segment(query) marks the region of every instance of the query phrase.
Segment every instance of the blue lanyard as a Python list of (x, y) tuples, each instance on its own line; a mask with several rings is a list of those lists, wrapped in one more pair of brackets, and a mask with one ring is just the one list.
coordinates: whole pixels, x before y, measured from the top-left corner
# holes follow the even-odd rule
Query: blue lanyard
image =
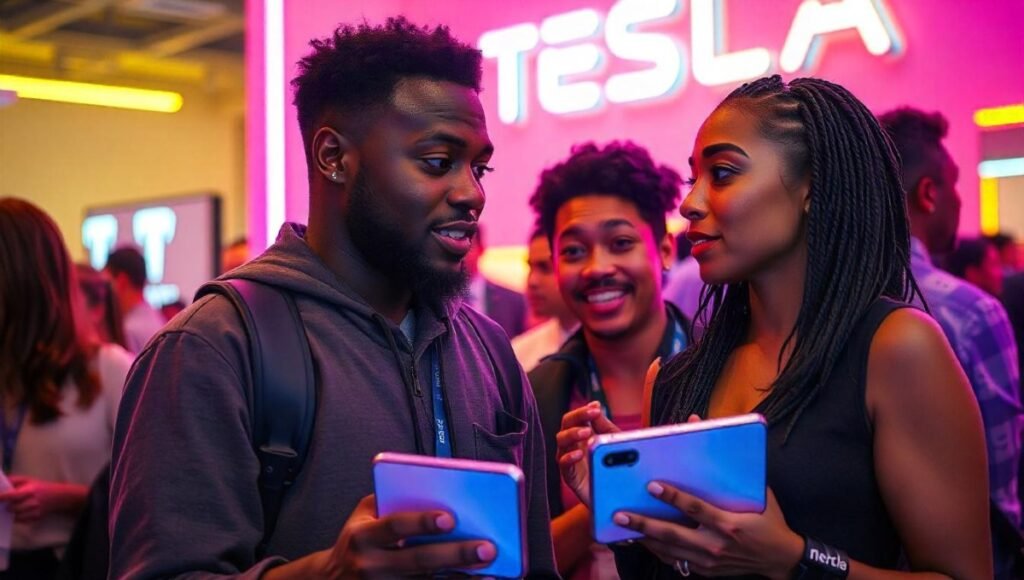
[[(607, 398), (602, 386), (598, 370), (592, 356), (588, 355), (587, 359), (590, 373), (590, 400), (599, 402), (605, 415), (609, 420), (613, 419), (612, 412), (608, 403)], [(670, 351), (668, 357), (676, 354), (684, 349), (686, 345), (686, 335), (681, 325), (675, 320), (669, 320), (673, 326), (673, 337)]]
[(2, 431), (3, 455), (3, 472), (8, 474), (11, 472), (17, 439), (27, 413), (28, 406), (24, 402), (18, 406), (14, 425), (9, 429), (7, 425), (7, 414), (5, 409), (0, 414), (0, 431)]
[(435, 448), (435, 456), (440, 457), (452, 457), (452, 447), (448, 427), (448, 421), (441, 382), (441, 375), (438, 350), (436, 345), (431, 350), (431, 362), (432, 394), (434, 414)]

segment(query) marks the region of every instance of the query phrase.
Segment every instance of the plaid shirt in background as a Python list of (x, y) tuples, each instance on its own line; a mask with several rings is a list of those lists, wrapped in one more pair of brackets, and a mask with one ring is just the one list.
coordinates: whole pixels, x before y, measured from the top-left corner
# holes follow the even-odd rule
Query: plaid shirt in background
[(969, 380), (977, 398), (984, 422), (989, 464), (990, 493), (993, 500), (1010, 521), (1021, 528), (1021, 506), (1018, 497), (1018, 478), (1024, 423), (1024, 409), (1021, 404), (1017, 350), (1012, 329), (1005, 310), (998, 300), (971, 284), (935, 267), (932, 263), (924, 245), (919, 239), (911, 238), (911, 268), (932, 315), (942, 328)]

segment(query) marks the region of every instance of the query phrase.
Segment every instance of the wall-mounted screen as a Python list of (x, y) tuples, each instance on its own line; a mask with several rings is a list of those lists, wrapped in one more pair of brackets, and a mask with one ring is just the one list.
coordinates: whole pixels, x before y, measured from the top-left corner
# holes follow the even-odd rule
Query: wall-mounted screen
[(219, 272), (221, 219), (219, 197), (213, 193), (177, 196), (88, 209), (82, 226), (82, 242), (92, 266), (102, 271), (111, 252), (125, 246), (133, 246), (141, 252), (146, 261), (147, 285), (145, 289), (145, 299), (156, 308), (179, 300), (186, 304), (190, 303), (195, 292), (202, 284), (216, 276)]

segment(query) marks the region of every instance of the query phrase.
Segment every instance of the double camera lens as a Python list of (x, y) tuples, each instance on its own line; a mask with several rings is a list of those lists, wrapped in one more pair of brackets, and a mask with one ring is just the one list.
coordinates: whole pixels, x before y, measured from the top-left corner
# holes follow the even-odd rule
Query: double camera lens
[(639, 456), (639, 452), (635, 450), (626, 450), (624, 451), (616, 452), (605, 455), (602, 461), (604, 465), (608, 467), (631, 466), (637, 463)]

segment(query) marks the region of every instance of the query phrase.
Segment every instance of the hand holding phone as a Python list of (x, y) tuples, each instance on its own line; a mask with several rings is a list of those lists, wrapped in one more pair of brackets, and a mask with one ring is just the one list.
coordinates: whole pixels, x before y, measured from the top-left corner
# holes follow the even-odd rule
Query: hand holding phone
[(486, 541), (472, 540), (410, 546), (402, 546), (410, 538), (447, 534), (456, 526), (452, 515), (440, 510), (397, 513), (378, 518), (375, 495), (369, 495), (362, 499), (345, 524), (334, 547), (326, 553), (326, 561), (320, 570), (335, 577), (399, 576), (427, 576), (442, 570), (485, 566), (496, 557), (495, 545)]
[(763, 512), (766, 504), (766, 425), (761, 415), (751, 414), (737, 417), (665, 426), (593, 437), (590, 442), (590, 475), (594, 536), (598, 542), (607, 543), (638, 538), (644, 534), (619, 525), (613, 518), (617, 512), (629, 512), (682, 525), (692, 524), (680, 510), (652, 496), (648, 486), (653, 481), (664, 482), (720, 508), (735, 512)]
[(527, 573), (524, 475), (518, 467), (510, 464), (388, 453), (381, 453), (375, 458), (373, 467), (377, 514), (382, 518), (392, 518), (411, 513), (447, 514), (451, 521), (441, 518), (444, 528), (434, 526), (429, 534), (404, 533), (401, 544), (406, 550), (441, 546), (473, 545), (480, 548), (479, 557), (466, 563), (439, 567), (432, 572), (447, 571), (504, 577), (521, 577)]
[(572, 410), (563, 416), (561, 430), (556, 436), (558, 462), (562, 479), (586, 507), (591, 507), (589, 457), (587, 451), (587, 441), (595, 434), (619, 433), (620, 429), (604, 416), (599, 402), (594, 401), (582, 407)]

